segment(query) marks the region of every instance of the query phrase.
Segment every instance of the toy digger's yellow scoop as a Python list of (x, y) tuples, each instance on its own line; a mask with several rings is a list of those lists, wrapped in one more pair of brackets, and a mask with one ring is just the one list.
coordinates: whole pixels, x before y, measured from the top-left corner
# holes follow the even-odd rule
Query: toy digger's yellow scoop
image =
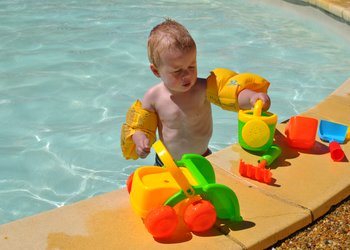
[(195, 191), (194, 190), (183, 173), (177, 166), (172, 157), (164, 145), (160, 140), (158, 140), (152, 146), (162, 162), (166, 168), (171, 174), (187, 197), (191, 197), (195, 195)]

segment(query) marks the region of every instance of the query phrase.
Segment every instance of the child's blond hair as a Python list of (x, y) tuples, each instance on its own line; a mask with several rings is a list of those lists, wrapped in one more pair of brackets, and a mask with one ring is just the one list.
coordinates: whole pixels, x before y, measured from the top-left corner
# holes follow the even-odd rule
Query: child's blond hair
[(189, 51), (194, 48), (196, 48), (195, 42), (188, 31), (184, 26), (177, 22), (168, 18), (163, 22), (154, 27), (150, 33), (148, 40), (148, 56), (150, 63), (154, 64), (157, 68), (161, 62), (160, 56), (163, 51), (168, 50), (174, 50)]

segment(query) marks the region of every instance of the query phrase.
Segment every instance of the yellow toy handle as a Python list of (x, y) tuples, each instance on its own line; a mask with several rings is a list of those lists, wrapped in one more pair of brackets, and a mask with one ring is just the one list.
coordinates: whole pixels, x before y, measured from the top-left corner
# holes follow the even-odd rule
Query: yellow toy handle
[(195, 191), (194, 190), (183, 173), (177, 166), (174, 161), (172, 157), (164, 145), (160, 140), (158, 140), (152, 146), (156, 152), (166, 168), (171, 174), (184, 193), (187, 197), (191, 197), (195, 195)]
[(261, 116), (262, 110), (264, 104), (262, 100), (258, 99), (255, 104), (254, 106), (253, 115), (256, 116)]

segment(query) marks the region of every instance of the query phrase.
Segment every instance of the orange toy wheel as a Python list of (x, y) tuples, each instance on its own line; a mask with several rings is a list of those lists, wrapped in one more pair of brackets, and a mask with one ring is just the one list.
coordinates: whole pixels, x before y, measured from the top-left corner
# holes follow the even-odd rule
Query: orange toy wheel
[(184, 215), (184, 220), (188, 227), (194, 232), (203, 232), (209, 230), (214, 224), (216, 220), (216, 212), (214, 206), (208, 201), (204, 200), (200, 200), (190, 204), (185, 210)]
[(168, 206), (162, 206), (160, 207), (155, 209), (150, 212), (146, 217), (144, 221), (144, 223), (148, 231), (156, 238), (166, 238), (171, 236), (174, 232), (176, 228), (178, 223), (178, 219), (177, 215), (175, 211), (172, 207)]
[(127, 184), (126, 182), (127, 185), (127, 189), (129, 194), (131, 192), (132, 184), (134, 173), (133, 173), (131, 174), (130, 174), (127, 180)]

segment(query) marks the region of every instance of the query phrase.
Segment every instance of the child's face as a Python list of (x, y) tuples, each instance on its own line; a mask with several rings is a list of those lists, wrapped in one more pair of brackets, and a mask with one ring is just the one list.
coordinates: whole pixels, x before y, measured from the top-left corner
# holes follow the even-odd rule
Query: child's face
[(178, 50), (172, 51), (167, 51), (162, 54), (160, 58), (161, 62), (159, 66), (156, 70), (156, 72), (153, 70), (154, 73), (161, 78), (164, 84), (170, 91), (183, 93), (191, 89), (196, 82), (197, 78), (196, 50), (195, 48), (191, 50), (186, 52)]

